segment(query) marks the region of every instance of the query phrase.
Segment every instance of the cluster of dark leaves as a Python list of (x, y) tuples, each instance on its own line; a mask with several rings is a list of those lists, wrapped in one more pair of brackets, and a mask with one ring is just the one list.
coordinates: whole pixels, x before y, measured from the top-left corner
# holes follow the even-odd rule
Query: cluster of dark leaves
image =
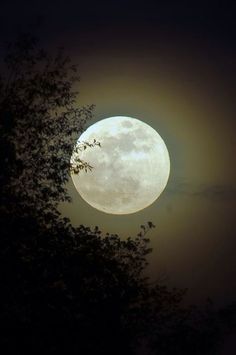
[(53, 210), (59, 202), (70, 199), (65, 188), (65, 184), (68, 180), (71, 154), (75, 139), (82, 131), (87, 120), (91, 118), (93, 110), (93, 105), (84, 107), (78, 105), (78, 92), (75, 88), (79, 81), (76, 66), (72, 65), (69, 58), (65, 56), (61, 48), (53, 57), (39, 47), (36, 40), (27, 35), (22, 35), (14, 45), (9, 45), (5, 61), (6, 69), (1, 79), (0, 108), (1, 121), (0, 125), (1, 143), (1, 170), (5, 173), (0, 177), (11, 182), (12, 193), (18, 197), (18, 202), (27, 200), (27, 205), (31, 202), (32, 208)]
[(78, 141), (75, 145), (73, 150), (70, 165), (70, 169), (71, 173), (76, 174), (80, 174), (78, 173), (82, 170), (84, 170), (85, 172), (92, 171), (93, 167), (87, 162), (81, 159), (80, 154), (80, 152), (85, 150), (88, 148), (93, 148), (96, 146), (102, 147), (101, 146), (101, 144), (95, 139), (91, 142), (82, 142)]
[[(60, 342), (64, 338), (66, 348), (69, 353), (87, 352), (92, 353), (97, 349), (97, 353), (110, 353), (113, 343), (117, 344), (117, 354), (126, 351), (132, 342), (128, 332), (135, 330), (140, 334), (141, 328), (134, 319), (133, 325), (129, 330), (131, 318), (134, 311), (129, 308), (133, 301), (144, 297), (146, 280), (140, 273), (146, 265), (145, 255), (148, 251), (147, 245), (143, 241), (143, 237), (139, 237), (135, 240), (129, 239), (123, 241), (116, 235), (107, 235), (102, 237), (101, 233), (97, 227), (93, 230), (87, 227), (81, 226), (77, 228), (72, 227), (66, 219), (58, 220), (48, 228), (29, 216), (22, 218), (10, 218), (6, 214), (1, 221), (5, 228), (1, 241), (1, 265), (5, 267), (1, 272), (2, 297), (1, 310), (1, 323), (7, 331), (11, 330), (4, 340), (7, 346), (14, 353), (15, 346), (19, 347), (20, 342), (25, 349), (30, 350), (34, 353), (43, 352), (48, 348), (48, 353), (57, 353), (61, 347)], [(20, 334), (17, 345), (13, 340), (16, 334)], [(28, 348), (28, 340), (33, 341), (32, 348)], [(46, 331), (45, 336), (41, 334), (42, 330)], [(33, 338), (28, 336), (33, 332)], [(71, 335), (75, 340), (70, 340)], [(69, 329), (72, 334), (68, 335)], [(59, 338), (57, 332), (61, 334)]]
[(68, 180), (70, 169), (70, 156), (73, 149), (73, 140), (91, 115), (93, 107), (81, 108), (77, 105), (77, 93), (73, 91), (74, 75), (76, 69), (61, 52), (51, 59), (45, 51), (39, 49), (35, 40), (27, 36), (22, 36), (13, 47), (9, 47), (6, 59), (7, 74), (0, 79), (0, 146), (1, 173), (0, 180), (2, 189), (0, 211), (1, 236), (0, 241), (0, 292), (1, 296), (0, 311), (0, 347), (10, 354), (138, 354), (142, 349), (142, 354), (180, 355), (216, 353), (216, 347), (231, 320), (232, 310), (228, 309), (218, 311), (208, 302), (206, 309), (200, 311), (192, 307), (184, 307), (182, 301), (186, 290), (169, 289), (161, 284), (151, 284), (143, 272), (147, 264), (147, 256), (151, 251), (146, 233), (155, 226), (150, 222), (142, 226), (138, 237), (122, 240), (118, 235), (102, 234), (98, 227), (93, 230), (86, 226), (73, 227), (67, 218), (63, 218), (57, 210), (58, 203), (69, 199), (65, 184)]

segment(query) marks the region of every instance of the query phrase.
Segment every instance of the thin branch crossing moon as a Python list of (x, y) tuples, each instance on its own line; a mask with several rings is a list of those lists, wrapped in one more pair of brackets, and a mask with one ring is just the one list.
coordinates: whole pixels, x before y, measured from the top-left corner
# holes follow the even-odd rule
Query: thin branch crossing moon
[[(77, 174), (72, 173), (72, 180), (77, 190), (83, 199), (89, 204), (95, 208), (106, 213), (115, 214), (130, 214), (142, 210), (151, 204), (160, 196), (166, 185), (169, 177), (170, 169), (170, 162), (168, 150), (161, 136), (151, 127), (145, 123), (137, 119), (123, 116), (116, 116), (101, 120), (89, 127), (79, 138), (78, 142), (93, 142), (94, 139), (101, 143), (101, 147), (96, 146), (74, 154), (79, 154), (79, 158), (89, 163), (94, 168), (90, 171), (86, 172), (82, 170)], [(71, 161), (75, 158), (72, 154)]]

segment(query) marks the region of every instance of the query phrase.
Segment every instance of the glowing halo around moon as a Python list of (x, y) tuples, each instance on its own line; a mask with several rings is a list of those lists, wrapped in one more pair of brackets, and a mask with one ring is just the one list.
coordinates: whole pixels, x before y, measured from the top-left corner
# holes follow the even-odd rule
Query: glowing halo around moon
[[(147, 124), (137, 119), (123, 116), (116, 116), (101, 120), (90, 126), (79, 138), (77, 144), (80, 142), (92, 142), (95, 138), (101, 145), (101, 147), (97, 146), (84, 150), (79, 153), (79, 158), (87, 162), (93, 167), (92, 171), (85, 172), (83, 169), (77, 174), (72, 173), (72, 179), (75, 186), (80, 195), (88, 204), (101, 211), (112, 214), (130, 214), (141, 210), (152, 204), (160, 195), (166, 186), (169, 177), (170, 169), (170, 162), (168, 150), (161, 136), (151, 127)], [(75, 157), (72, 155), (78, 153), (72, 153), (71, 162)]]

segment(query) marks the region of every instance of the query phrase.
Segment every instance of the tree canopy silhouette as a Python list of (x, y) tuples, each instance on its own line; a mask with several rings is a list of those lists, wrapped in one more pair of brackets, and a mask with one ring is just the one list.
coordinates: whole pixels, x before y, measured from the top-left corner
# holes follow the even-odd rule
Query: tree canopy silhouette
[[(80, 169), (89, 169), (88, 163), (79, 160), (70, 165), (70, 158), (75, 140), (92, 114), (93, 106), (79, 107), (78, 94), (73, 88), (78, 81), (75, 67), (61, 50), (53, 57), (40, 48), (35, 39), (27, 35), (22, 35), (14, 45), (8, 46), (5, 62), (7, 70), (0, 77), (0, 98), (1, 170), (0, 181), (2, 189), (0, 210), (1, 214), (0, 221), (1, 229), (0, 248), (1, 266), (0, 270), (1, 296), (0, 312), (1, 330), (1, 346), (12, 354), (115, 354), (137, 354), (142, 349), (142, 354), (216, 354), (216, 347), (231, 320), (231, 309), (216, 311), (209, 301), (204, 311), (199, 311), (193, 307), (184, 307), (182, 302), (185, 290), (169, 289), (163, 284), (151, 284), (143, 272), (147, 264), (147, 256), (151, 251), (146, 233), (155, 226), (150, 222), (141, 226), (141, 230), (136, 237), (123, 240), (117, 235), (103, 234), (96, 226), (94, 230), (82, 225), (76, 228), (57, 211), (60, 201), (71, 201), (65, 186), (71, 167), (79, 174)], [(92, 146), (97, 142), (87, 143)]]
[[(6, 70), (1, 81), (1, 94), (0, 103), (2, 122), (1, 129), (2, 143), (1, 152), (5, 153), (2, 159), (2, 167), (5, 171), (4, 178), (7, 184), (3, 183), (4, 187), (11, 186), (12, 193), (20, 204), (27, 200), (27, 205), (38, 211), (54, 211), (58, 203), (70, 199), (65, 187), (68, 178), (70, 159), (75, 139), (83, 129), (86, 121), (92, 117), (93, 105), (85, 107), (79, 105), (78, 93), (74, 88), (78, 82), (77, 67), (71, 64), (69, 58), (64, 55), (63, 50), (59, 49), (56, 55), (51, 56), (37, 45), (36, 39), (23, 34), (16, 43), (8, 46), (8, 50), (5, 60)], [(5, 205), (10, 202), (9, 197), (4, 201)]]

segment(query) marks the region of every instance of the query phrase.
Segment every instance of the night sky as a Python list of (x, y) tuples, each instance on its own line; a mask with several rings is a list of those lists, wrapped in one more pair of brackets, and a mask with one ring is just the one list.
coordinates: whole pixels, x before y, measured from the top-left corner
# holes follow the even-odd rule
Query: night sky
[(153, 279), (163, 278), (172, 285), (179, 287), (188, 287), (190, 300), (201, 302), (209, 295), (218, 305), (234, 301), (236, 294), (235, 271), (236, 267), (235, 251), (236, 243), (235, 235), (236, 227), (235, 217), (236, 197), (235, 138), (235, 48), (235, 13), (232, 6), (224, 2), (184, 3), (174, 2), (133, 2), (120, 0), (91, 2), (67, 1), (2, 1), (0, 16), (0, 41), (14, 39), (19, 31), (24, 30), (36, 33), (44, 45), (53, 52), (59, 46), (64, 46), (74, 62), (78, 63), (81, 80), (79, 87), (80, 95), (79, 105), (95, 104), (94, 118), (88, 125), (107, 117), (121, 115), (138, 118), (153, 127), (163, 138), (169, 150), (171, 162), (170, 178), (166, 189), (158, 200), (146, 209), (135, 214), (118, 216), (105, 214), (94, 209), (81, 199), (70, 181), (69, 188), (74, 203), (61, 206), (61, 210), (77, 225), (99, 226), (104, 232), (117, 233), (123, 237), (137, 235), (140, 225), (150, 220), (157, 226), (149, 235), (153, 252), (150, 257), (149, 273)]

